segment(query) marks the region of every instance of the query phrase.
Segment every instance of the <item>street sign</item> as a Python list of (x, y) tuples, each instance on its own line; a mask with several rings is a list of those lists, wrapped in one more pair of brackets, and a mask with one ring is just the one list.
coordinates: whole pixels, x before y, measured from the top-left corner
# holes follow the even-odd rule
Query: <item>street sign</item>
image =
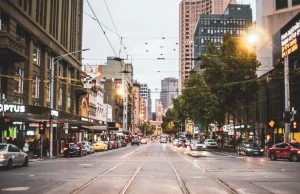
[(272, 120), (268, 123), (269, 125), (269, 126), (273, 128), (273, 127), (275, 124), (276, 123)]

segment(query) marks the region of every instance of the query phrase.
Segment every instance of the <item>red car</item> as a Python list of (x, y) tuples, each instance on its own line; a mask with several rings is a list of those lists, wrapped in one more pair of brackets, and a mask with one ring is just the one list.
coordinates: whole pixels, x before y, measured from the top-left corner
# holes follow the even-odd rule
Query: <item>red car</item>
[(296, 162), (297, 161), (300, 159), (300, 144), (298, 143), (288, 143), (284, 142), (282, 143), (276, 144), (271, 148), (269, 149), (267, 154), (268, 156), (271, 160), (282, 159), (287, 159), (290, 161)]
[(111, 144), (113, 149), (117, 149), (118, 147), (118, 145), (116, 141), (110, 141)]

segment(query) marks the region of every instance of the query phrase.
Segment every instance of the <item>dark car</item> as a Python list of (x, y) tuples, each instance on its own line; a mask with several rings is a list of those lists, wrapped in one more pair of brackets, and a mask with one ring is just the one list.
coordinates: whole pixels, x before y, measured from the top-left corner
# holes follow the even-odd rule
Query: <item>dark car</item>
[(268, 149), (268, 154), (267, 152), (268, 157), (272, 160), (281, 159), (287, 159), (290, 161), (296, 162), (297, 161), (300, 159), (300, 144), (295, 142), (296, 143), (292, 143), (282, 142), (284, 143), (275, 144), (272, 148)]
[(258, 144), (250, 142), (249, 142), (246, 142), (242, 143), (242, 144), (238, 150), (238, 154), (240, 155), (244, 155), (249, 156), (258, 155), (263, 156), (264, 154), (264, 149), (256, 145)]
[(109, 141), (104, 141), (104, 143), (108, 145), (108, 150), (114, 149), (112, 143)]
[(139, 147), (140, 141), (138, 138), (134, 138), (131, 143), (131, 145), (138, 145)]
[(115, 141), (110, 141), (110, 142), (112, 145), (113, 149), (117, 149), (118, 147), (117, 142)]
[(121, 142), (122, 146), (122, 147), (126, 147), (127, 146), (127, 142), (124, 140), (119, 141)]
[(184, 146), (185, 141), (183, 140), (179, 140), (178, 145), (177, 143), (177, 147), (179, 147)]
[(72, 143), (68, 143), (70, 144), (66, 144), (64, 148), (64, 157), (75, 156), (73, 155), (81, 157), (83, 155), (87, 155), (86, 148), (80, 144), (76, 145), (78, 144)]

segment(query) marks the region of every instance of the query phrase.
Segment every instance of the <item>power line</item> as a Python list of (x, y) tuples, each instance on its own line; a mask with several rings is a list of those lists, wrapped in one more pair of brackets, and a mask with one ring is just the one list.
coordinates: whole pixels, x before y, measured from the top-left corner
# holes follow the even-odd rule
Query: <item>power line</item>
[(106, 38), (110, 45), (110, 46), (115, 54), (116, 57), (117, 55), (117, 54), (112, 45), (106, 34), (106, 33), (103, 28), (96, 15), (88, 0), (86, 0), (91, 10), (92, 11), (94, 16), (96, 20), (103, 32)]

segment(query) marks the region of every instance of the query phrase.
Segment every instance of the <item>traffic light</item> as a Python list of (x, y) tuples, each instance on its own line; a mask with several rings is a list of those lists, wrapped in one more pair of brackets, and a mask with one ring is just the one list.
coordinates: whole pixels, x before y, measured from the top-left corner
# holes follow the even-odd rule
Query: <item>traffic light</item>
[(296, 130), (297, 128), (297, 122), (296, 121), (292, 121), (290, 124), (290, 131), (292, 131), (292, 132)]
[(0, 120), (0, 130), (8, 130), (9, 126), (13, 125), (12, 124), (12, 122), (11, 118), (7, 117), (1, 117)]
[(39, 134), (45, 134), (45, 132), (44, 123), (39, 123)]

